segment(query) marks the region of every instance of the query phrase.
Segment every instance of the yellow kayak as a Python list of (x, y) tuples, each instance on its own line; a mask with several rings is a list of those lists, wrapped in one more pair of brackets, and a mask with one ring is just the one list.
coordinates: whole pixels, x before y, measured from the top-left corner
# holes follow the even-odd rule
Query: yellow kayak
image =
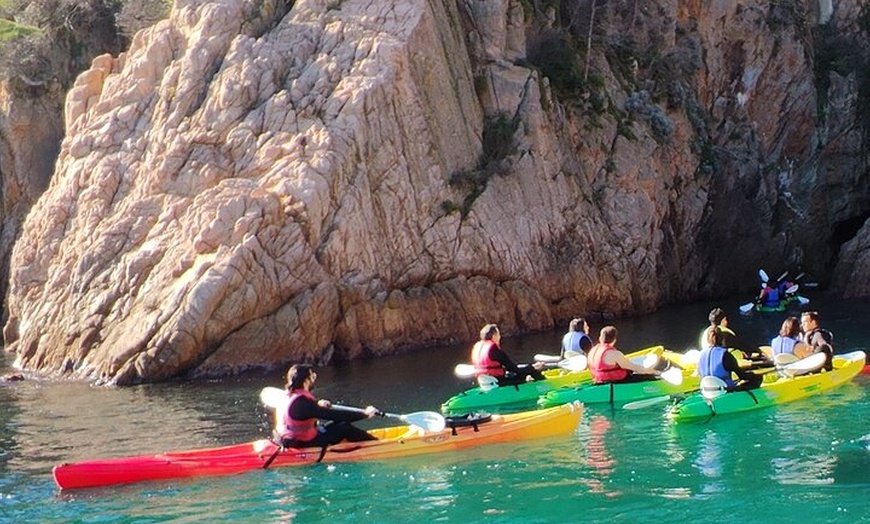
[(791, 377), (786, 376), (770, 382), (765, 381), (759, 388), (746, 391), (731, 391), (712, 398), (706, 398), (700, 393), (696, 393), (675, 404), (668, 412), (668, 417), (675, 421), (703, 420), (718, 415), (753, 410), (794, 401), (818, 394), (835, 388), (849, 381), (863, 369), (865, 361), (865, 354), (862, 350), (834, 356), (832, 371), (825, 371)]

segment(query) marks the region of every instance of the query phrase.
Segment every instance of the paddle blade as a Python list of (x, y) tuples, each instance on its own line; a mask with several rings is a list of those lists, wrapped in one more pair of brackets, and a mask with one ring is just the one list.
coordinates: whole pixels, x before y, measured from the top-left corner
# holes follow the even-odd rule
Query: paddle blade
[(654, 368), (659, 362), (660, 358), (658, 354), (654, 353), (649, 353), (651, 354), (646, 355), (643, 360), (641, 366), (648, 368)]
[(752, 310), (754, 306), (754, 302), (750, 302), (739, 306), (740, 313), (748, 313)]
[(797, 292), (799, 288), (799, 284), (793, 284), (793, 285), (786, 289), (785, 292), (787, 294), (793, 294)]
[(697, 364), (699, 360), (701, 351), (695, 348), (692, 348), (685, 352), (682, 360), (685, 365)]
[(769, 278), (767, 274), (763, 269), (759, 269), (758, 273), (761, 280), (761, 281), (765, 283), (769, 281)]
[(470, 364), (465, 364), (461, 363), (456, 365), (454, 369), (454, 373), (457, 377), (464, 378), (470, 378), (474, 376), (476, 371), (475, 367)]
[(533, 357), (535, 361), (547, 363), (556, 363), (562, 360), (563, 357), (559, 355), (541, 354), (535, 354)]
[(641, 409), (661, 404), (666, 402), (671, 399), (671, 395), (665, 395), (636, 401), (627, 403), (628, 404), (623, 405), (623, 409), (628, 410), (634, 410)]
[(660, 378), (671, 384), (676, 385), (681, 385), (683, 381), (683, 377), (682, 370), (676, 367), (672, 367), (661, 373)]
[(809, 303), (811, 301), (807, 298), (802, 296), (797, 296), (797, 298), (799, 302), (801, 305), (805, 305)]
[(260, 399), (264, 406), (274, 409), (286, 400), (287, 396), (285, 390), (273, 387), (264, 387), (260, 393)]
[(559, 367), (566, 370), (571, 371), (582, 371), (586, 369), (588, 364), (587, 359), (585, 355), (578, 355), (563, 360), (559, 363)]
[(426, 432), (439, 432), (444, 430), (446, 426), (445, 418), (437, 412), (427, 411), (421, 411), (398, 416), (400, 419), (410, 424), (418, 427), (422, 429)]

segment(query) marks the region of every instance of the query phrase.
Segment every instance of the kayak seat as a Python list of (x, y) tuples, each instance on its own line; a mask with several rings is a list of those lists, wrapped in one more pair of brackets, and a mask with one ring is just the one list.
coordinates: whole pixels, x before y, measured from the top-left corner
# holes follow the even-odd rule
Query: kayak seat
[(798, 360), (798, 357), (793, 354), (787, 353), (781, 353), (774, 356), (774, 364), (777, 366), (781, 366), (795, 362)]
[(724, 381), (717, 377), (711, 376), (703, 376), (700, 382), (700, 391), (703, 397), (708, 400), (711, 400), (725, 394), (727, 391), (727, 385)]
[(445, 425), (451, 429), (453, 435), (457, 435), (457, 428), (470, 426), (473, 427), (475, 432), (479, 431), (478, 425), (491, 421), (492, 415), (488, 413), (471, 413), (460, 416), (445, 417)]

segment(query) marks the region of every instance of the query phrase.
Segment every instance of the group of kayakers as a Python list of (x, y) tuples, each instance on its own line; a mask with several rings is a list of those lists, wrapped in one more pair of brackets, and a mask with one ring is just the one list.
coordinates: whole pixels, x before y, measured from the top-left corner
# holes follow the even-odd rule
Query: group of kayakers
[[(702, 332), (699, 340), (700, 352), (698, 371), (701, 376), (714, 376), (722, 379), (730, 390), (757, 388), (762, 383), (763, 375), (752, 373), (753, 369), (772, 366), (775, 355), (789, 353), (799, 359), (821, 351), (827, 355), (825, 369), (830, 370), (833, 354), (833, 336), (830, 331), (820, 328), (818, 312), (810, 311), (802, 313), (799, 326), (797, 317), (786, 318), (777, 337), (771, 341), (772, 355), (766, 355), (758, 348), (741, 340), (729, 326), (727, 316), (721, 308), (714, 308), (708, 315), (709, 324)], [(284, 447), (324, 447), (344, 440), (354, 442), (376, 439), (372, 435), (351, 423), (380, 414), (372, 405), (359, 412), (334, 409), (329, 401), (315, 398), (311, 391), (318, 375), (309, 365), (293, 365), (287, 373), (287, 403), (276, 411), (275, 429)], [(589, 325), (581, 316), (570, 321), (568, 332), (562, 338), (561, 356), (567, 358), (585, 354), (594, 383), (634, 382), (657, 379), (662, 373), (661, 363), (649, 367), (631, 361), (616, 347), (618, 334), (616, 327), (608, 325), (601, 328), (596, 345), (588, 334)], [(479, 338), (470, 351), (476, 376), (485, 375), (496, 378), (499, 386), (546, 379), (542, 372), (545, 363), (516, 364), (500, 346), (500, 332), (496, 324), (486, 324), (480, 331)], [(741, 365), (731, 350), (738, 350), (751, 364), (748, 368)]]
[[(824, 353), (826, 357), (823, 368), (828, 371), (832, 369), (833, 353), (833, 334), (820, 326), (818, 313), (814, 311), (802, 312), (799, 327), (797, 317), (790, 316), (785, 319), (777, 336), (770, 341), (771, 353), (766, 355), (761, 349), (743, 342), (729, 326), (727, 316), (721, 308), (714, 308), (709, 315), (710, 325), (702, 331), (699, 341), (701, 352), (698, 363), (698, 372), (700, 376), (714, 376), (725, 382), (727, 388), (733, 390), (753, 389), (761, 385), (763, 378), (761, 374), (752, 373), (753, 369), (773, 366), (777, 354), (791, 354), (797, 359), (804, 358), (815, 353)], [(750, 363), (748, 367), (741, 366), (731, 350), (739, 350)]]

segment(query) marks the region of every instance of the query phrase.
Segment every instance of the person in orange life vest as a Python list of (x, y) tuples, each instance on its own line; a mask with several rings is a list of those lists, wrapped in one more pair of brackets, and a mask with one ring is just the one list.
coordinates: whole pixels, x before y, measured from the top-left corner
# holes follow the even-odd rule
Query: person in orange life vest
[[(701, 350), (698, 363), (698, 373), (701, 377), (706, 376), (714, 376), (723, 380), (729, 391), (754, 389), (760, 386), (763, 380), (762, 376), (750, 372), (740, 367), (736, 359), (725, 346), (725, 332), (715, 325), (712, 329), (708, 330), (708, 346)], [(740, 379), (739, 383), (733, 379), (734, 374)]]
[(614, 326), (606, 326), (600, 330), (599, 341), (590, 351), (588, 357), (589, 367), (595, 383), (636, 382), (655, 379), (661, 374), (659, 370), (642, 366), (631, 361), (619, 350), (615, 347), (618, 333)]
[(801, 316), (801, 325), (803, 333), (803, 342), (812, 348), (811, 354), (822, 352), (827, 356), (824, 366), (825, 370), (830, 371), (833, 369), (832, 362), (834, 352), (833, 343), (834, 335), (829, 331), (820, 327), (818, 312), (812, 311), (804, 311)]
[[(375, 416), (379, 412), (374, 406), (368, 406), (363, 413), (333, 409), (330, 402), (326, 400), (317, 400), (311, 392), (317, 377), (316, 373), (310, 365), (294, 365), (287, 372), (287, 400), (284, 405), (276, 407), (276, 431), (284, 447), (322, 447), (338, 443), (344, 440), (352, 442), (378, 440), (373, 436), (351, 423)], [(319, 421), (324, 420), (330, 421), (324, 424)]]
[(480, 340), (476, 342), (471, 351), (471, 360), (476, 369), (475, 376), (488, 375), (495, 377), (500, 385), (510, 385), (522, 383), (528, 380), (541, 380), (546, 379), (541, 372), (544, 363), (537, 362), (531, 365), (527, 364), (517, 365), (512, 360), (500, 347), (500, 333), (496, 324), (487, 324), (480, 330)]

